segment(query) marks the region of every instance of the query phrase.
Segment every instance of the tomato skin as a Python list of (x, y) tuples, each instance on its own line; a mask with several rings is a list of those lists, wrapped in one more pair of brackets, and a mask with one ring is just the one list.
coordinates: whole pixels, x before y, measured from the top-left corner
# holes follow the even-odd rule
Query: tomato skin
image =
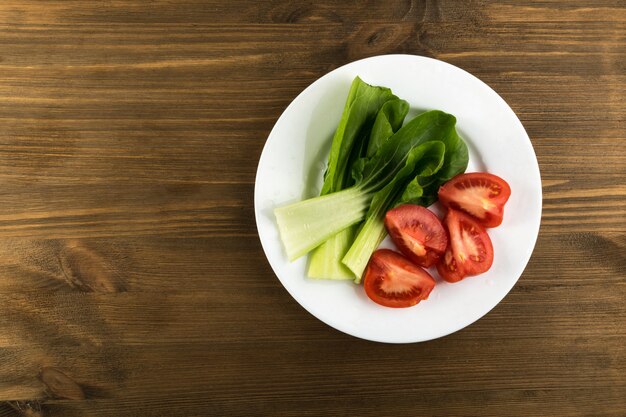
[(458, 210), (449, 209), (444, 219), (444, 225), (448, 231), (450, 242), (449, 246), (437, 267), (438, 272), (443, 279), (449, 282), (457, 282), (468, 276), (477, 275), (486, 272), (492, 266), (494, 253), (492, 243), (487, 232), (476, 219)]
[(428, 268), (436, 264), (445, 251), (448, 244), (448, 238), (445, 230), (436, 215), (424, 207), (412, 204), (405, 204), (388, 211), (385, 217), (385, 226), (392, 240), (401, 253), (417, 265)]
[(398, 308), (411, 307), (428, 298), (436, 282), (428, 272), (410, 262), (407, 258), (396, 252), (386, 249), (379, 249), (371, 257), (365, 272), (363, 282), (366, 293), (370, 299), (379, 304), (387, 307)]
[(478, 172), (458, 175), (440, 187), (438, 194), (439, 200), (444, 206), (462, 211), (474, 217), (485, 227), (497, 227), (502, 223), (505, 204), (511, 195), (511, 189), (507, 182), (498, 176), (484, 172)]

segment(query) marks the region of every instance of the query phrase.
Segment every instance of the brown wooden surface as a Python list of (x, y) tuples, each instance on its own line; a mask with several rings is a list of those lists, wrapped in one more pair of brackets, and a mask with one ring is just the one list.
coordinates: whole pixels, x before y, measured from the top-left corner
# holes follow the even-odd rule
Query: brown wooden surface
[[(4, 1), (0, 2), (0, 416), (172, 416), (269, 415), (608, 416), (626, 416), (626, 141), (624, 131), (626, 76), (626, 10), (621, 0), (345, 2), (171, 0), (137, 1)], [(509, 295), (486, 317), (456, 334), (426, 343), (395, 346), (362, 341), (333, 330), (305, 312), (283, 289), (266, 262), (255, 229), (252, 201), (256, 165), (267, 135), (284, 108), (305, 87), (325, 73), (352, 60), (383, 53), (408, 53), (436, 57), (472, 72), (496, 89), (519, 115), (535, 146), (543, 179), (544, 205), (541, 231), (530, 265)]]

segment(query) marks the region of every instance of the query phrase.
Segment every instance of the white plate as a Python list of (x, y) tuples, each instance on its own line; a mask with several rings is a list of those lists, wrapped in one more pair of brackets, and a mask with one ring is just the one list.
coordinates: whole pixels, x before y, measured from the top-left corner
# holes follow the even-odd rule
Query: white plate
[[(298, 303), (320, 320), (345, 333), (368, 340), (393, 343), (419, 342), (441, 337), (464, 328), (483, 316), (500, 302), (520, 277), (531, 255), (539, 230), (542, 200), (540, 174), (535, 154), (528, 136), (519, 120), (503, 99), (482, 81), (455, 66), (429, 58), (407, 55), (388, 55), (368, 58), (345, 65), (320, 78), (303, 91), (287, 108), (276, 123), (266, 143), (259, 161), (255, 187), (255, 215), (260, 239), (268, 261), (283, 285)], [(428, 299), (411, 308), (393, 309), (380, 306), (369, 300), (362, 287), (347, 281), (312, 280), (306, 277), (306, 256), (292, 263), (288, 262), (278, 235), (273, 208), (316, 195), (319, 191), (332, 136), (340, 118), (351, 82), (357, 75), (370, 84), (390, 87), (397, 96), (408, 101), (412, 109), (411, 116), (427, 109), (439, 109), (457, 116), (457, 129), (468, 145), (470, 156), (468, 172), (485, 171), (501, 176), (511, 185), (512, 194), (506, 206), (504, 221), (500, 227), (489, 230), (495, 252), (493, 266), (487, 273), (452, 284), (442, 281), (433, 273), (438, 282)]]

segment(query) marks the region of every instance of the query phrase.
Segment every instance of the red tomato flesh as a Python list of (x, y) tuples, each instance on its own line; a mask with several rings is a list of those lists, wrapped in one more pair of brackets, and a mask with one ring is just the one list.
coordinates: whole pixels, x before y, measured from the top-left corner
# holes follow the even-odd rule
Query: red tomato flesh
[(371, 257), (365, 272), (364, 285), (367, 296), (378, 304), (389, 307), (398, 308), (409, 307), (415, 305), (421, 301), (427, 299), (435, 284), (435, 280), (426, 271), (412, 263), (402, 255), (387, 249), (379, 249)]
[(437, 270), (439, 274), (445, 281), (453, 283), (461, 280), (466, 277), (465, 272), (460, 269), (461, 264), (458, 264), (454, 256), (450, 247), (449, 247), (444, 254), (440, 261), (437, 265)]
[(450, 244), (446, 252), (437, 266), (437, 270), (442, 278), (449, 282), (456, 282), (468, 276), (480, 274), (489, 270), (493, 262), (493, 247), (490, 239), (484, 227), (473, 218), (457, 210), (449, 209), (444, 219), (444, 225), (449, 232)]
[(411, 261), (425, 268), (431, 267), (436, 264), (445, 251), (448, 244), (447, 234), (437, 216), (429, 210), (421, 206), (410, 204), (405, 204), (388, 211), (385, 217), (385, 226), (392, 240), (398, 249)]
[(492, 174), (479, 172), (458, 175), (440, 187), (438, 194), (439, 200), (444, 205), (450, 208), (460, 210), (475, 217), (484, 227), (496, 227), (502, 223), (504, 206), (511, 194), (511, 190), (508, 184), (501, 178)]

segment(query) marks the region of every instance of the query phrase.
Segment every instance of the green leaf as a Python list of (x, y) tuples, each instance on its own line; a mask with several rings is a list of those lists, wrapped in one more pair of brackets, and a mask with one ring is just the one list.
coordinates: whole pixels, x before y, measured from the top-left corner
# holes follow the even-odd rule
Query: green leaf
[(444, 163), (441, 169), (437, 174), (437, 178), (440, 180), (440, 184), (442, 184), (455, 176), (466, 171), (469, 159), (467, 144), (462, 140), (455, 129), (448, 132), (441, 140), (445, 144), (446, 148), (444, 159)]
[(418, 180), (423, 189), (422, 196), (416, 199), (397, 202), (396, 205), (404, 203), (412, 203), (427, 207), (436, 202), (438, 198), (438, 191), (441, 185), (442, 185), (453, 177), (461, 173), (465, 172), (468, 162), (468, 152), (466, 144), (459, 136), (456, 131), (450, 132), (447, 136), (442, 138), (442, 142), (446, 144), (446, 149), (442, 166), (438, 170), (435, 175), (430, 176), (426, 176), (422, 174)]
[(359, 183), (363, 176), (363, 170), (368, 159), (375, 155), (380, 146), (399, 130), (409, 110), (409, 106), (406, 101), (396, 98), (386, 102), (379, 111), (376, 118), (369, 135), (369, 141), (367, 141), (367, 152), (361, 152), (352, 164), (352, 177), (355, 183)]
[(395, 176), (397, 172), (404, 164), (412, 149), (421, 144), (430, 141), (441, 141), (447, 149), (446, 141), (450, 141), (450, 137), (456, 134), (455, 129), (456, 117), (438, 110), (433, 110), (419, 115), (407, 123), (400, 129), (379, 148), (375, 155), (366, 162), (363, 171), (363, 181), (366, 186), (377, 186), (377, 182), (387, 183)]
[(421, 159), (416, 164), (416, 171), (415, 176), (405, 187), (402, 194), (393, 204), (394, 207), (401, 204), (411, 203), (418, 204), (424, 197), (424, 187), (436, 181), (434, 177), (444, 165), (445, 151), (445, 145), (441, 142), (427, 142), (431, 144), (440, 144), (442, 145), (431, 146), (421, 155)]
[(414, 179), (410, 181), (404, 190), (400, 198), (394, 205), (409, 203), (414, 203), (418, 201), (423, 196), (424, 188), (420, 185), (419, 181), (419, 177), (415, 177)]
[(396, 132), (401, 126), (409, 110), (409, 104), (405, 100), (397, 99), (393, 99), (386, 102), (377, 114), (375, 121), (370, 134), (367, 150), (367, 157), (372, 157), (384, 142)]
[(345, 187), (351, 178), (349, 167), (350, 158), (355, 145), (363, 135), (364, 129), (370, 128), (378, 111), (384, 103), (392, 99), (397, 99), (388, 88), (371, 86), (362, 81), (358, 76), (352, 83), (340, 122), (332, 141), (328, 164), (321, 192), (322, 195), (341, 190)]

